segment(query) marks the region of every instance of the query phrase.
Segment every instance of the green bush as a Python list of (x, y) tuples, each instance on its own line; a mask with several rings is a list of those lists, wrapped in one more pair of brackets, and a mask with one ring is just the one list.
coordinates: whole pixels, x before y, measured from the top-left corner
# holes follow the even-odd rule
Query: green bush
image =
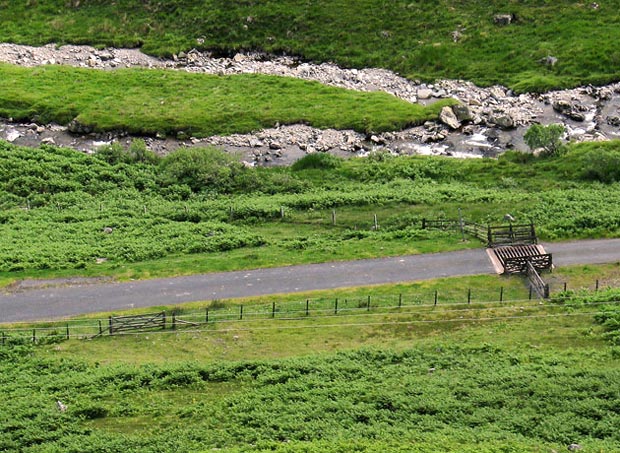
[(326, 153), (317, 152), (315, 153), (308, 154), (295, 162), (290, 168), (294, 171), (298, 171), (312, 169), (328, 170), (340, 167), (342, 163), (342, 159), (336, 156)]
[(579, 162), (580, 174), (583, 179), (597, 181), (605, 183), (611, 183), (620, 181), (620, 147), (615, 141), (608, 144), (591, 145), (587, 147), (583, 147), (584, 151), (579, 156)]
[(235, 159), (225, 152), (213, 147), (205, 148), (182, 148), (168, 155), (162, 159), (159, 168), (159, 178), (163, 186), (179, 185), (185, 185), (189, 187), (195, 192), (205, 192), (228, 193), (232, 192), (241, 176), (249, 170), (244, 167), (242, 163)]
[(562, 153), (564, 150), (561, 140), (561, 138), (565, 131), (564, 127), (559, 124), (552, 124), (546, 126), (538, 124), (533, 124), (524, 135), (524, 140), (531, 150), (542, 148), (543, 150), (541, 154), (548, 156), (556, 156)]

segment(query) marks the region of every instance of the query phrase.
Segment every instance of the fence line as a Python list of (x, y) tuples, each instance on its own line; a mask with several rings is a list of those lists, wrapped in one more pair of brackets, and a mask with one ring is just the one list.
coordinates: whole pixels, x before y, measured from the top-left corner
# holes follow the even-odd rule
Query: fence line
[[(430, 324), (478, 322), (486, 322), (512, 320), (557, 318), (562, 317), (595, 316), (606, 312), (600, 311), (574, 312), (569, 306), (555, 305), (554, 307), (560, 309), (570, 309), (563, 313), (538, 315), (534, 314), (524, 314), (500, 316), (435, 319), (429, 319), (398, 321), (388, 321), (356, 323), (318, 324), (287, 326), (279, 325), (269, 326), (236, 327), (212, 330), (206, 329), (200, 325), (196, 325), (197, 329), (185, 329), (181, 331), (185, 333), (221, 334), (233, 332), (247, 332), (273, 330), (277, 331), (286, 330), (299, 330), (329, 328), (375, 326)], [(175, 333), (175, 330), (169, 329), (165, 330), (145, 331), (131, 331), (122, 335), (138, 335)], [(606, 305), (620, 302), (619, 300), (596, 303), (590, 303), (583, 306)], [(61, 335), (49, 335), (41, 338), (51, 340), (66, 339)], [(9, 337), (2, 333), (2, 346), (9, 342)], [(529, 309), (543, 309), (541, 305), (531, 305)], [(79, 336), (71, 336), (75, 338), (84, 339)], [(300, 320), (305, 318), (296, 318)]]
[[(193, 312), (180, 314), (178, 309), (171, 312), (169, 316), (164, 312), (152, 314), (111, 317), (105, 320), (95, 318), (92, 325), (83, 319), (77, 319), (78, 325), (66, 319), (58, 322), (47, 322), (42, 325), (23, 323), (24, 327), (14, 327), (0, 328), (0, 346), (9, 343), (16, 337), (37, 343), (50, 339), (93, 338), (108, 334), (132, 334), (136, 332), (151, 333), (157, 330), (162, 331), (193, 328), (208, 328), (222, 323), (245, 322), (273, 319), (284, 321), (312, 318), (345, 317), (366, 317), (376, 315), (417, 315), (421, 316), (437, 313), (437, 305), (444, 307), (448, 304), (454, 307), (440, 310), (442, 314), (447, 315), (459, 312), (480, 312), (491, 309), (514, 309), (517, 304), (527, 304), (530, 309), (540, 303), (532, 301), (532, 288), (527, 299), (504, 299), (504, 288), (501, 286), (498, 299), (472, 302), (472, 294), (471, 289), (457, 301), (449, 302), (442, 300), (438, 291), (434, 292), (432, 300), (422, 304), (418, 298), (412, 303), (403, 303), (403, 295), (391, 296), (386, 306), (384, 299), (370, 297), (349, 299), (337, 298), (328, 300), (284, 302), (252, 305), (252, 311), (244, 310), (244, 305), (232, 305), (223, 307), (213, 306)], [(597, 303), (589, 303), (589, 305), (620, 303), (616, 300)], [(354, 306), (346, 305), (350, 299)], [(596, 291), (600, 285), (597, 278)], [(115, 324), (117, 320), (126, 324)], [(123, 325), (128, 328), (116, 328)]]

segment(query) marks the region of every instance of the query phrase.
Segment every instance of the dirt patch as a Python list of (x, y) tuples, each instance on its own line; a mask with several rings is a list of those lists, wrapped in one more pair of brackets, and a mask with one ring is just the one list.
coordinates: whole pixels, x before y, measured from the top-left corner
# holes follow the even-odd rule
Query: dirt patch
[(29, 279), (19, 280), (12, 283), (3, 289), (5, 293), (13, 293), (24, 292), (30, 290), (56, 288), (79, 287), (112, 282), (115, 280), (111, 277), (68, 277), (70, 278), (46, 279)]

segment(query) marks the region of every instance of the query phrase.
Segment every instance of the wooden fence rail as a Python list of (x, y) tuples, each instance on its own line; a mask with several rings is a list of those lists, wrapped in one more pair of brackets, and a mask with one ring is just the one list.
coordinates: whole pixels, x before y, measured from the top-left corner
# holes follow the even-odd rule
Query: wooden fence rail
[(532, 261), (527, 261), (527, 276), (530, 286), (536, 293), (540, 298), (545, 299), (549, 299), (550, 293), (549, 284), (544, 282), (542, 278), (539, 274), (537, 269)]

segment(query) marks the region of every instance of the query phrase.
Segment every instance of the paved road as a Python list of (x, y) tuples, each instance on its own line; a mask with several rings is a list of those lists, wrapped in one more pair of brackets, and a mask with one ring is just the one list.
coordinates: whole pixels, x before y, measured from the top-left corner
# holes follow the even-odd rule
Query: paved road
[[(333, 263), (328, 263), (199, 275), (192, 276), (121, 283), (107, 283), (27, 290), (13, 293), (0, 294), (0, 322), (24, 321), (68, 317), (80, 314), (140, 307), (174, 304), (195, 301), (298, 292), (311, 290), (425, 280), (433, 278), (494, 273), (494, 269), (484, 249), (475, 249), (452, 252)], [(611, 239), (545, 244), (545, 250), (552, 254), (556, 266), (579, 264), (614, 263), (620, 261), (620, 239)]]

